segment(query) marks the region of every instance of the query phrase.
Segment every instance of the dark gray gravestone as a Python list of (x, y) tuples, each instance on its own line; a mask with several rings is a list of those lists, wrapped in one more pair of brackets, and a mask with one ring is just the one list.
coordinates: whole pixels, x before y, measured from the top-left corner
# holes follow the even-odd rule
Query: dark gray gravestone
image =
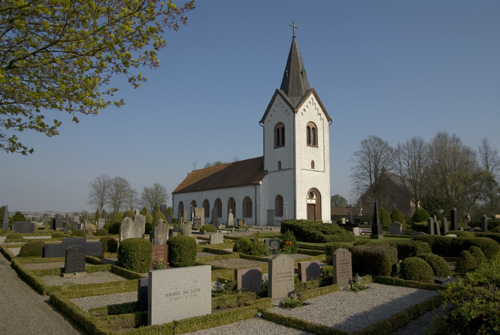
[(380, 222), (378, 207), (378, 203), (379, 202), (375, 201), (374, 206), (374, 211), (372, 227), (372, 232), (370, 238), (375, 239), (382, 239), (383, 237), (382, 228)]
[(55, 230), (64, 228), (64, 225), (62, 216), (60, 214), (56, 214), (54, 219), (52, 219), (51, 224), (51, 229), (53, 229)]
[(148, 278), (139, 278), (138, 281), (138, 295), (137, 299), (138, 303), (137, 302), (137, 307), (139, 311), (147, 311), (148, 307)]
[(389, 232), (390, 234), (401, 235), (402, 233), (402, 224), (397, 222), (393, 222), (389, 224)]
[(62, 257), (63, 254), (64, 256), (64, 251), (62, 247), (62, 244), (47, 244), (44, 246), (43, 253), (43, 257), (45, 258), (49, 258)]
[(428, 223), (428, 232), (430, 235), (434, 235), (434, 222), (432, 218), (430, 217), (429, 216)]
[(193, 224), (192, 228), (194, 229), (198, 229), (200, 228), (202, 224), (202, 220), (201, 217), (195, 216), (193, 219)]
[(218, 212), (217, 208), (213, 208), (212, 211), (212, 216), (211, 223), (214, 225), (218, 224)]
[(275, 254), (280, 252), (281, 240), (279, 239), (266, 239), (264, 240), (265, 244), (265, 249), (266, 253), (270, 253)]
[(452, 230), (458, 230), (458, 219), (456, 207), (451, 210), (450, 219), (451, 217), (451, 224)]
[(170, 225), (172, 224), (172, 219), (173, 219), (171, 215), (166, 215), (167, 224)]
[(2, 229), (6, 231), (9, 230), (9, 216), (8, 207), (9, 206), (5, 205), (3, 221), (2, 225)]
[(415, 238), (422, 235), (426, 235), (426, 233), (424, 232), (414, 232), (416, 233), (412, 233), (410, 236), (410, 239), (413, 240), (415, 240)]
[(35, 224), (30, 222), (26, 222), (16, 221), (18, 222), (13, 222), (12, 227), (12, 231), (22, 233), (34, 233), (35, 231)]
[(167, 216), (167, 212), (168, 206), (165, 204), (161, 204), (160, 206), (160, 210), (165, 217)]
[(301, 282), (305, 282), (313, 280), (318, 279), (321, 277), (321, 269), (319, 261), (310, 261), (306, 262), (300, 262), (298, 263), (298, 267), (299, 275)]
[(482, 231), (484, 232), (488, 232), (488, 218), (485, 214), (482, 218)]
[(102, 241), (95, 242), (91, 242), (87, 243), (85, 237), (80, 237), (78, 238), (63, 238), (61, 244), (48, 244), (44, 246), (44, 257), (47, 258), (60, 257), (64, 257), (66, 249), (72, 246), (78, 245), (84, 247), (84, 253), (90, 255), (94, 256), (98, 256), (102, 255)]
[(75, 245), (67, 248), (65, 258), (65, 273), (67, 274), (72, 273), (85, 272), (85, 248), (79, 245)]

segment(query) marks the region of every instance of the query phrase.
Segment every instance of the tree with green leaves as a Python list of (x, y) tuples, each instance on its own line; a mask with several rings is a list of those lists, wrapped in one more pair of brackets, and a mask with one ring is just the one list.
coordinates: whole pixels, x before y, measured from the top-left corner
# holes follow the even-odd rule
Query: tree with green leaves
[(10, 217), (10, 222), (22, 222), (27, 221), (26, 218), (21, 212), (17, 211), (14, 215)]
[(336, 207), (348, 207), (349, 205), (347, 200), (342, 196), (338, 194), (336, 194), (331, 197), (331, 206)]
[(0, 2), (0, 115), (0, 148), (7, 152), (26, 154), (33, 152), (33, 148), (27, 148), (18, 136), (25, 130), (30, 130), (50, 136), (58, 135), (62, 121), (55, 119), (50, 122), (45, 119), (48, 110), (70, 113), (73, 122), (78, 123), (78, 115), (95, 115), (110, 105), (121, 106), (125, 102), (111, 98), (119, 89), (107, 86), (115, 75), (123, 75), (133, 87), (137, 88), (147, 79), (136, 69), (140, 67), (155, 68), (160, 65), (156, 53), (167, 45), (163, 35), (165, 29), (177, 30), (179, 25), (187, 22), (186, 13), (195, 7), (192, 0), (178, 7), (170, 1), (150, 0), (133, 0), (33, 1), (5, 0)]

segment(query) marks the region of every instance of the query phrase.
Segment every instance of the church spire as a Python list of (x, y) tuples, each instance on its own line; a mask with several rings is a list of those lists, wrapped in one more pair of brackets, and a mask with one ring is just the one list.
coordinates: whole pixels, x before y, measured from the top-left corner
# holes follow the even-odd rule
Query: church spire
[(292, 43), (288, 57), (280, 89), (286, 93), (291, 98), (301, 98), (310, 88), (305, 69), (301, 57), (295, 35), (295, 29), (298, 28), (294, 23), (290, 25), (293, 29), (293, 34)]

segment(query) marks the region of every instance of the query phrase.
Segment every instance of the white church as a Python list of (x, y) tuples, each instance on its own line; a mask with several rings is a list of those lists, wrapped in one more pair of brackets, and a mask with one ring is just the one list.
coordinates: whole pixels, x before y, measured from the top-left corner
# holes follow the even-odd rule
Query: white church
[(173, 192), (172, 206), (175, 216), (182, 215), (186, 209), (190, 219), (196, 207), (204, 208), (205, 222), (215, 220), (224, 225), (231, 210), (235, 219), (244, 219), (245, 225), (271, 226), (279, 226), (282, 220), (291, 218), (313, 220), (331, 221), (330, 206), (330, 169), (329, 126), (332, 121), (315, 90), (310, 86), (294, 34), (280, 88), (275, 91), (260, 121), (263, 130), (264, 156), (192, 171)]

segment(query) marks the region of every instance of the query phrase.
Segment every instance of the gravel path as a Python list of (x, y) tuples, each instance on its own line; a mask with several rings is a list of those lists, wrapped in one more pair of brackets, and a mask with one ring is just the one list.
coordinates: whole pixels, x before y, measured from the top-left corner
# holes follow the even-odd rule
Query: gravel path
[(81, 308), (86, 311), (95, 308), (125, 303), (133, 302), (137, 302), (137, 291), (127, 292), (106, 295), (94, 296), (80, 298), (70, 299), (70, 301), (74, 303)]
[(64, 277), (51, 275), (40, 277), (47, 285), (52, 286), (57, 286), (75, 284), (86, 284), (101, 283), (126, 280), (127, 279), (117, 275), (109, 272), (97, 272), (93, 273), (79, 273), (75, 276)]
[(359, 292), (343, 291), (333, 293), (307, 300), (308, 305), (292, 309), (285, 309), (277, 307), (271, 309), (270, 311), (287, 316), (291, 316), (311, 322), (323, 325), (347, 332), (353, 332), (358, 331), (370, 325), (439, 294), (435, 291), (423, 290), (411, 288), (390, 286), (373, 283), (368, 285), (368, 289)]
[(259, 267), (266, 263), (263, 262), (252, 260), (237, 258), (232, 258), (230, 259), (225, 259), (206, 262), (203, 262), (203, 264), (207, 264), (225, 268), (240, 268)]

